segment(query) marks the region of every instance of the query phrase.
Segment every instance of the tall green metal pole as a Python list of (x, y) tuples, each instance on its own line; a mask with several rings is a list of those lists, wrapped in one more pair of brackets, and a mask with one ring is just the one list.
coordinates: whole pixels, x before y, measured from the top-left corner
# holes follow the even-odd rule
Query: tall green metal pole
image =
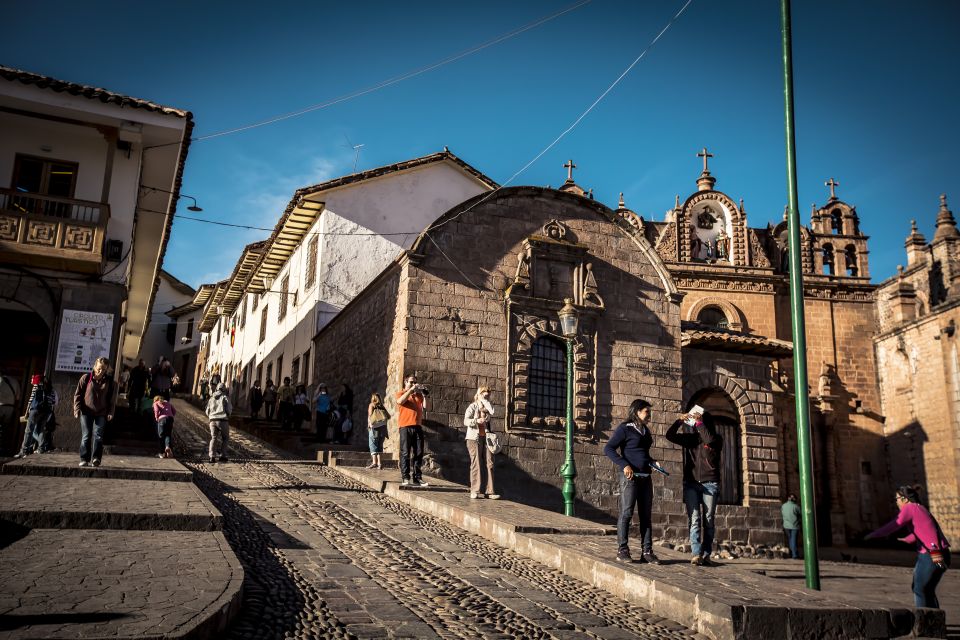
[(785, 122), (788, 191), (789, 277), (792, 317), (792, 327), (794, 351), (793, 355), (799, 467), (806, 587), (820, 591), (817, 536), (813, 485), (806, 344), (802, 275), (800, 227), (797, 186), (792, 65), (792, 53), (790, 0), (781, 0), (781, 18), (784, 78)]
[(574, 344), (572, 339), (566, 339), (567, 367), (566, 427), (565, 448), (565, 462), (561, 470), (561, 475), (563, 479), (562, 493), (564, 501), (564, 515), (574, 516), (574, 507), (576, 492), (574, 480), (577, 474), (574, 458), (574, 374)]

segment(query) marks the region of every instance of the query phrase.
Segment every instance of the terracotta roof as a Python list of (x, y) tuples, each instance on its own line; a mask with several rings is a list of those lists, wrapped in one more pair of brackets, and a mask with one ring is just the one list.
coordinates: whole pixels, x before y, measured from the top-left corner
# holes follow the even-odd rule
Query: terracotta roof
[(724, 330), (697, 323), (683, 321), (681, 325), (681, 346), (751, 354), (781, 358), (791, 356), (793, 351), (792, 342), (756, 335), (750, 335), (739, 332)]
[(123, 107), (140, 108), (145, 110), (183, 118), (192, 118), (192, 114), (188, 111), (165, 106), (146, 100), (123, 95), (105, 89), (61, 80), (22, 70), (4, 66), (0, 66), (0, 78), (10, 81), (17, 81), (26, 85), (32, 85), (42, 89), (48, 89), (60, 93), (64, 92), (76, 96), (80, 96), (106, 103), (115, 104)]

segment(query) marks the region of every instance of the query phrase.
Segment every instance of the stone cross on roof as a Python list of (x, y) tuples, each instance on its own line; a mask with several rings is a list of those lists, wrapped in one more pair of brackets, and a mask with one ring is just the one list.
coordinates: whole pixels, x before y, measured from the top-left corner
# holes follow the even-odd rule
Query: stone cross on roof
[(831, 177), (828, 181), (823, 183), (830, 188), (830, 200), (834, 200), (837, 199), (835, 193), (835, 187), (841, 184), (837, 182)]
[(569, 160), (562, 166), (568, 170), (567, 182), (573, 182), (573, 179), (572, 175), (573, 169), (577, 168), (572, 159)]
[(708, 158), (714, 157), (713, 154), (708, 153), (707, 149), (708, 148), (704, 147), (701, 152), (696, 155), (703, 158), (703, 173), (709, 173), (708, 168)]

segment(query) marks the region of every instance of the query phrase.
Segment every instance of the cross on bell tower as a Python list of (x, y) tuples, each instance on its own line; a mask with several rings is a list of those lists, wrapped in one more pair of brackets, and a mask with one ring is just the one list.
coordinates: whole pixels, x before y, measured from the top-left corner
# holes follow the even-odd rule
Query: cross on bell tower
[(840, 186), (840, 183), (836, 182), (832, 177), (824, 184), (830, 188), (830, 200), (836, 200), (837, 198), (835, 194), (835, 187)]
[(571, 158), (569, 161), (562, 166), (568, 170), (567, 182), (570, 183), (574, 182), (572, 175), (573, 170), (578, 167), (576, 166)]
[(703, 171), (697, 180), (698, 190), (703, 191), (712, 190), (716, 182), (716, 178), (712, 177), (708, 168), (708, 160), (714, 156), (708, 152), (707, 148), (703, 147), (701, 152), (696, 155), (703, 159)]

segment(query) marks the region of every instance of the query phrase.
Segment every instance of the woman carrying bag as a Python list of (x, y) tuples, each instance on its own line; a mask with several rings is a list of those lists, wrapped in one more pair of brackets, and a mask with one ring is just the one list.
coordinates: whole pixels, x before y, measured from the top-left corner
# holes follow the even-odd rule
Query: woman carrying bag
[[(467, 428), (466, 435), (466, 443), (470, 459), (470, 492), (471, 500), (486, 497), (490, 499), (499, 499), (500, 495), (494, 492), (494, 452), (488, 444), (487, 436), (491, 434), (491, 419), (494, 413), (490, 399), (490, 389), (484, 386), (478, 389), (473, 403), (467, 408), (464, 418), (464, 424)], [(482, 475), (482, 468), (486, 469), (486, 482), (484, 487)]]
[(387, 422), (390, 416), (383, 403), (381, 396), (377, 393), (373, 393), (368, 408), (368, 435), (369, 449), (372, 459), (371, 463), (367, 468), (374, 469), (381, 469), (381, 455), (383, 452), (383, 443), (387, 433)]

